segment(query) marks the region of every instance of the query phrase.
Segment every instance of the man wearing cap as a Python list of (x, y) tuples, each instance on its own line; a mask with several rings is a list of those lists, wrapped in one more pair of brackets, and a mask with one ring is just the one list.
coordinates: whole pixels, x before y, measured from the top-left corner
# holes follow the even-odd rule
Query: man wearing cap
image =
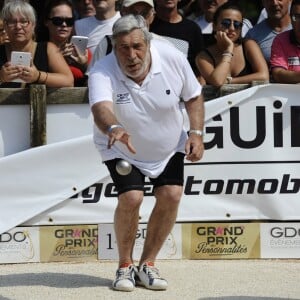
[[(154, 6), (153, 0), (123, 0), (122, 5), (120, 12), (122, 16), (130, 14), (143, 16), (148, 26), (149, 27), (153, 20), (155, 15)], [(95, 62), (102, 58), (106, 55), (110, 53), (112, 49), (110, 38), (111, 37), (107, 35), (100, 41), (95, 50), (93, 54), (92, 60), (89, 66), (89, 70), (95, 63)]]

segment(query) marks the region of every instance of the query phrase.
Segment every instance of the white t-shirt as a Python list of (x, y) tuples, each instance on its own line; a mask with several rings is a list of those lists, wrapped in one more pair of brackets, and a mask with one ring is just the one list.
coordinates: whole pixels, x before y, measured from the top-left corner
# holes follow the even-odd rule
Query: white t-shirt
[(115, 16), (109, 19), (103, 20), (99, 20), (94, 16), (89, 17), (77, 20), (75, 23), (75, 29), (76, 35), (85, 36), (86, 36), (90, 39), (88, 39), (88, 43), (87, 47), (91, 50), (92, 54), (98, 44), (103, 38), (104, 36), (113, 34), (112, 33), (112, 27), (116, 20), (120, 18), (121, 17), (119, 12), (116, 12)]
[(94, 130), (94, 141), (104, 161), (116, 158), (123, 158), (140, 169), (146, 176), (157, 177), (164, 169), (171, 156), (176, 152), (184, 152), (184, 148), (187, 137), (186, 133), (183, 129), (183, 114), (179, 104), (181, 98), (186, 101), (201, 94), (201, 87), (184, 55), (172, 46), (163, 41), (156, 39), (151, 41), (151, 52), (152, 62), (150, 70), (141, 87), (125, 75), (120, 69), (116, 58), (113, 52), (97, 62), (91, 70), (89, 76), (89, 97), (90, 105), (103, 101), (112, 101), (114, 105), (114, 112), (118, 120), (130, 134), (132, 143), (136, 150), (136, 154), (130, 153), (125, 145), (119, 142), (115, 143), (111, 149), (107, 149), (108, 139), (95, 125)]
[(204, 15), (199, 15), (201, 16), (196, 17), (193, 21), (197, 23), (197, 25), (201, 28), (202, 34), (211, 34), (213, 31), (213, 27), (211, 22), (207, 22)]

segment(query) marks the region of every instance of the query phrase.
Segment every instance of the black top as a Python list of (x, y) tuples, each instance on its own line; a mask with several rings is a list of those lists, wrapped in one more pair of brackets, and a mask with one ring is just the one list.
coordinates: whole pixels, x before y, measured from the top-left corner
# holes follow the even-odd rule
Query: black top
[[(49, 72), (48, 58), (47, 49), (47, 42), (38, 42), (37, 45), (33, 61), (34, 64), (39, 71)], [(4, 45), (0, 45), (0, 68), (7, 62), (7, 58), (6, 54), (5, 47)], [(22, 83), (12, 82), (5, 82), (0, 85), (1, 88), (17, 88), (21, 87)], [(28, 84), (25, 85), (28, 86)]]
[(198, 73), (195, 62), (196, 55), (202, 50), (204, 49), (204, 45), (202, 33), (200, 28), (194, 21), (184, 18), (180, 22), (176, 23), (172, 23), (168, 22), (162, 20), (155, 16), (154, 22), (150, 26), (150, 32), (158, 34), (162, 36), (169, 37), (179, 40), (179, 42), (176, 46), (180, 49), (180, 40), (186, 41), (188, 44), (187, 58), (192, 68), (197, 75)]
[[(244, 52), (244, 48), (243, 47), (243, 52), (245, 60), (245, 66), (238, 75), (234, 76), (236, 77), (243, 76), (249, 74), (251, 74), (253, 71), (251, 65), (247, 59)], [(214, 57), (211, 52), (207, 49), (204, 49), (204, 52), (212, 59), (214, 67), (216, 67), (216, 62)]]

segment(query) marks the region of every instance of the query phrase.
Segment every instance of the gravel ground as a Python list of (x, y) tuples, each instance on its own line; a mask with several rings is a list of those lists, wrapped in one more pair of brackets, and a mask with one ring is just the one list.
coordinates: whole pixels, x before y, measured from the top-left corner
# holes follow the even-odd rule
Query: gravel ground
[(133, 292), (118, 292), (111, 289), (111, 285), (117, 265), (116, 261), (101, 261), (85, 263), (40, 263), (0, 265), (0, 300), (13, 299), (17, 300), (26, 299), (31, 300), (40, 299), (71, 300), (82, 299), (86, 300), (99, 299), (129, 299), (150, 300), (199, 299), (203, 300), (214, 299), (223, 299), (227, 300), (234, 299), (250, 300), (259, 299), (263, 300), (286, 299), (300, 299), (300, 260), (164, 260), (157, 262), (161, 275), (167, 279), (169, 283), (168, 291), (150, 291), (138, 286)]

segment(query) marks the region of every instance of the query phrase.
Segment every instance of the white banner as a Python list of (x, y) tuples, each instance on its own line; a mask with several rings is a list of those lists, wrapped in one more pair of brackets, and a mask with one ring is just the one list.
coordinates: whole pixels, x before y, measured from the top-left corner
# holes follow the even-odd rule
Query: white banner
[[(300, 124), (299, 85), (290, 85), (271, 84), (264, 86), (258, 86), (220, 98), (205, 103), (206, 111), (205, 135), (206, 152), (200, 163), (185, 163), (185, 181), (184, 192), (178, 216), (178, 221), (271, 219), (280, 220), (296, 220), (300, 218), (300, 202), (299, 198), (300, 180), (300, 145), (299, 132)], [(0, 159), (0, 177), (6, 179), (0, 183), (1, 194), (0, 229), (10, 229), (5, 221), (15, 219), (10, 225), (19, 225), (22, 221), (26, 225), (113, 223), (113, 212), (116, 205), (116, 192), (106, 169), (92, 145), (91, 137), (74, 139), (42, 147)], [(151, 183), (146, 185), (145, 199), (141, 208), (141, 222), (147, 221), (154, 202)], [(74, 184), (79, 192), (71, 198), (70, 183), (74, 177), (78, 179)], [(56, 133), (59, 137), (60, 124), (56, 121)], [(21, 211), (23, 218), (17, 218)], [(80, 149), (75, 154), (73, 149)], [(11, 188), (7, 189), (7, 183)]]
[(0, 105), (0, 158), (4, 156), (10, 155), (29, 148), (30, 146), (30, 116), (29, 105)]
[(88, 136), (40, 147), (33, 148), (16, 154), (4, 157), (0, 159), (0, 203), (1, 207), (0, 212), (0, 233), (4, 232), (53, 207), (61, 203), (73, 195), (94, 183), (101, 178), (101, 161), (92, 141), (92, 137)]

